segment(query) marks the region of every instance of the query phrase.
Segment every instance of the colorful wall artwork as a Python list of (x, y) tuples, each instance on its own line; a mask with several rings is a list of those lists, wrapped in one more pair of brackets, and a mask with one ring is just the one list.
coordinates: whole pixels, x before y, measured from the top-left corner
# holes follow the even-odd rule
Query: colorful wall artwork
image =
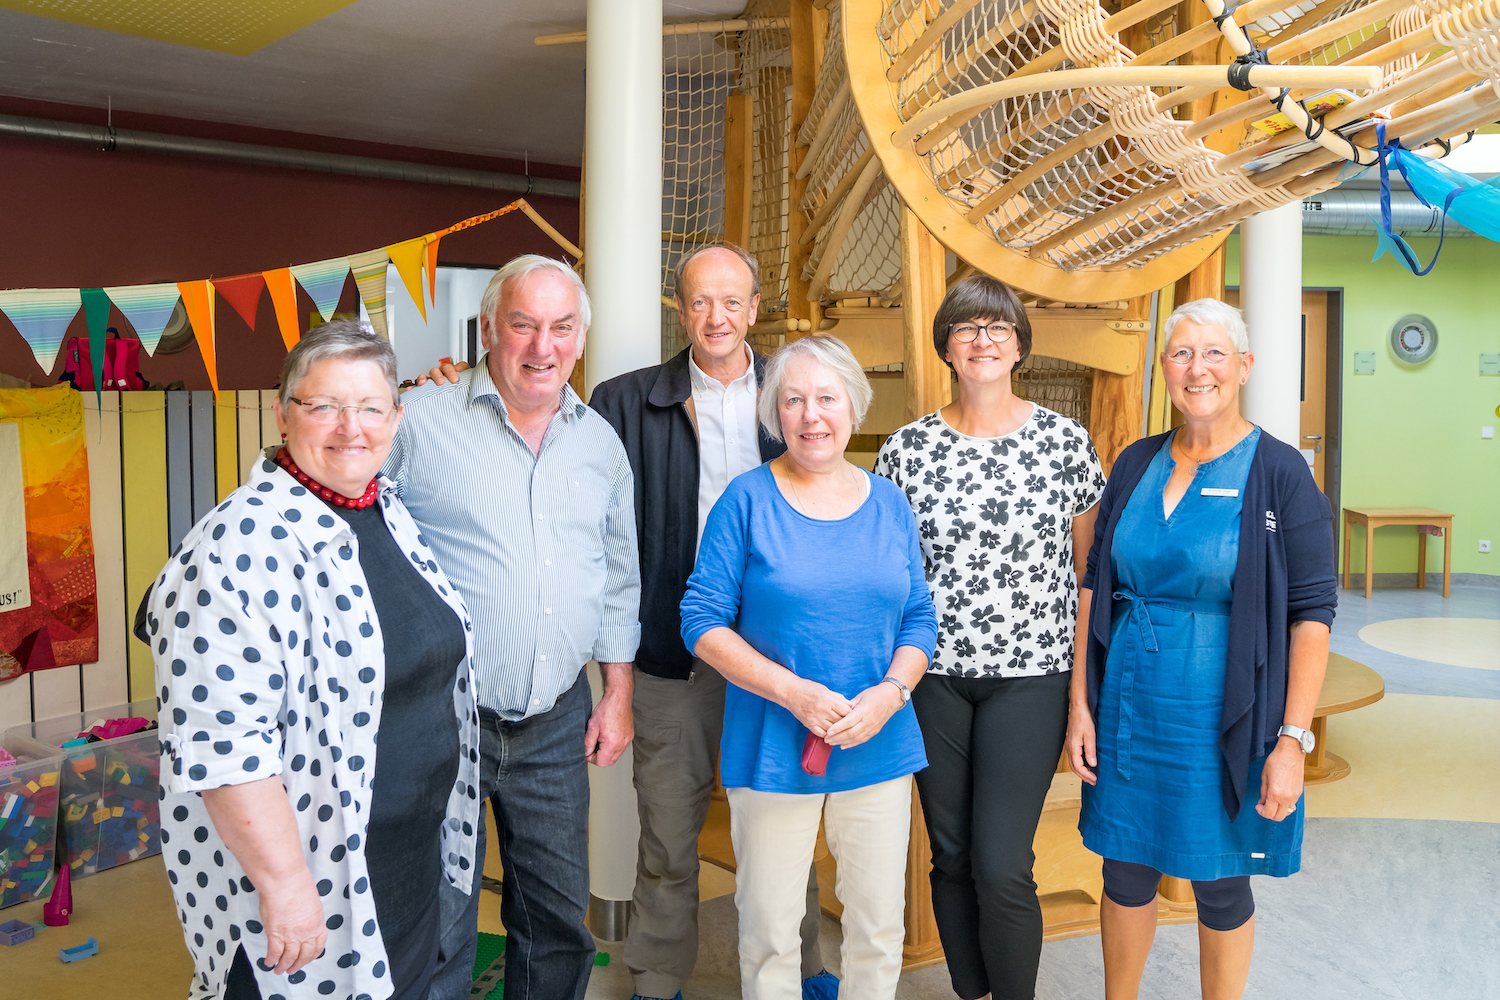
[[(98, 660), (99, 636), (98, 607), (90, 508), (89, 470), (84, 428), (84, 409), (81, 394), (66, 385), (43, 389), (0, 389), (0, 427), (11, 426), (18, 441), (19, 473), (23, 491), (25, 541), (29, 606), (0, 610), (0, 681), (34, 670)], [(12, 469), (0, 469), (0, 477), (14, 482)], [(7, 516), (7, 534), (14, 532), (13, 518)], [(10, 465), (16, 456), (0, 461)]]

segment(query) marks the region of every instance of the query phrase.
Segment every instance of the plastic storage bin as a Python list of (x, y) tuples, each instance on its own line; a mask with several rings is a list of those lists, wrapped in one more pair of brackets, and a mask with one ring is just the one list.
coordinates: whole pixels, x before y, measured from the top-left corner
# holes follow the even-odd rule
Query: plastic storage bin
[[(58, 818), (62, 831), (61, 841), (73, 881), (132, 860), (160, 854), (160, 745), (155, 728), (150, 730), (57, 751), (65, 756), (61, 770)], [(154, 722), (157, 716), (155, 700), (90, 710), (11, 729), (54, 748), (100, 722), (127, 717), (142, 717)]]
[(18, 761), (15, 765), (0, 767), (0, 908), (48, 896), (52, 882), (57, 831), (58, 802), (63, 753), (16, 732), (7, 732), (0, 740), (7, 752)]

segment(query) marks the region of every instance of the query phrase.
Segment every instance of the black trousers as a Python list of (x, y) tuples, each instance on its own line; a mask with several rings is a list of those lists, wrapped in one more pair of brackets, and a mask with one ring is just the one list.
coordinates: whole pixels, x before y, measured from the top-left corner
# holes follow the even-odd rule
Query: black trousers
[(929, 673), (912, 692), (930, 766), (915, 775), (933, 854), (931, 881), (935, 917), (956, 995), (969, 1000), (992, 993), (995, 1000), (1033, 1000), (1042, 941), (1042, 918), (1033, 877), (1033, 839), (1066, 736), (1069, 672), (1038, 677), (1000, 678), (957, 678)]

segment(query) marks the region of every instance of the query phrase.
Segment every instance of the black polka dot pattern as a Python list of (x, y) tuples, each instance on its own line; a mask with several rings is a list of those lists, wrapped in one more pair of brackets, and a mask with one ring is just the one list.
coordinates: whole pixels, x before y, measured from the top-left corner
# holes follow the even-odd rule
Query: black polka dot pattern
[[(162, 840), (179, 850), (163, 852), (186, 941), (196, 967), (189, 996), (199, 1000), (219, 995), (235, 948), (244, 943), (263, 996), (293, 1000), (385, 996), (391, 988), (362, 846), (369, 811), (384, 682), (384, 657), (380, 628), (357, 558), (358, 539), (343, 521), (275, 464), (263, 461), (241, 487), (192, 529), (156, 584), (150, 606), (162, 730)], [(198, 792), (276, 776), (286, 785), (307, 862), (324, 907), (328, 937), (325, 953), (294, 976), (276, 976), (260, 964), (266, 945), (256, 889), (218, 836)], [(441, 846), (446, 878), (467, 887), (477, 817), (478, 720), (471, 663), (466, 659), (454, 680), (454, 708), (460, 731), (460, 774), (449, 799)], [(467, 610), (435, 562), (389, 482), (382, 480), (382, 504), (391, 535), (462, 622), (467, 640), (473, 632)]]

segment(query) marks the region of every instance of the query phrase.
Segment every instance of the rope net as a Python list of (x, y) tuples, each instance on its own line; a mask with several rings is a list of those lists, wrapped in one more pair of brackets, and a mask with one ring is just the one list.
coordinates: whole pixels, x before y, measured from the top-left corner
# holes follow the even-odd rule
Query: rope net
[[(790, 256), (789, 233), (791, 110), (791, 42), (789, 28), (759, 27), (757, 20), (789, 16), (790, 0), (751, 0), (743, 15), (753, 26), (740, 35), (740, 92), (751, 96), (753, 121), (752, 181), (749, 252), (759, 261), (761, 273), (760, 317), (785, 317), (788, 303)], [(752, 330), (748, 339), (754, 349), (765, 352), (781, 344), (783, 334)]]
[(1071, 361), (1033, 354), (1013, 370), (1011, 378), (1013, 391), (1021, 398), (1037, 403), (1053, 411), (1076, 420), (1085, 427), (1090, 427), (1091, 403), (1094, 369)]
[[(724, 134), (725, 100), (738, 84), (735, 35), (702, 33), (663, 36), (663, 184), (661, 262), (661, 296), (674, 297), (673, 273), (679, 261), (702, 244), (722, 241), (724, 223)], [(670, 357), (688, 344), (676, 310), (662, 305), (662, 357)]]

